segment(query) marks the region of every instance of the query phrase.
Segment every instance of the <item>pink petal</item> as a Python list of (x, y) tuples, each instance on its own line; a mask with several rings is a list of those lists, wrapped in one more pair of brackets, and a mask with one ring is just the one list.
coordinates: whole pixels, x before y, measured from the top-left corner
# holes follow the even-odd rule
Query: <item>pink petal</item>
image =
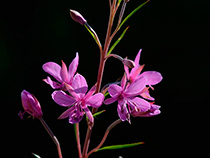
[(127, 97), (136, 95), (144, 89), (146, 85), (147, 80), (145, 79), (147, 78), (141, 77), (139, 78), (129, 85), (128, 87), (124, 92), (125, 96)]
[(64, 92), (60, 90), (59, 91), (55, 91), (52, 93), (52, 97), (55, 102), (60, 105), (65, 107), (73, 105), (75, 103), (75, 99), (68, 95)]
[(93, 116), (91, 112), (88, 108), (84, 108), (84, 110), (86, 114), (86, 115), (91, 123), (92, 121), (93, 123), (94, 119)]
[(114, 103), (116, 100), (117, 102), (117, 98), (109, 98), (105, 100), (104, 103), (106, 105)]
[(142, 49), (140, 49), (134, 61), (135, 65), (135, 66), (131, 71), (130, 75), (132, 76), (134, 72), (138, 69), (140, 65), (139, 66), (140, 57)]
[(70, 83), (71, 81), (72, 80), (73, 80), (74, 75), (76, 72), (78, 67), (79, 57), (78, 53), (76, 53), (76, 56), (73, 60), (69, 66), (69, 73)]
[(68, 109), (61, 114), (58, 119), (62, 119), (66, 118), (70, 116), (72, 112), (74, 112), (75, 107), (72, 107)]
[(122, 80), (121, 81), (121, 85), (122, 89), (124, 89), (126, 84), (126, 80), (127, 82), (126, 78), (126, 74), (124, 74)]
[(95, 108), (97, 108), (101, 106), (103, 102), (104, 98), (104, 95), (102, 93), (98, 93), (94, 95), (87, 99), (89, 100), (86, 100), (86, 104), (87, 104)]
[(62, 88), (62, 85), (60, 83), (52, 81), (50, 77), (46, 77), (48, 78), (43, 80), (43, 81), (50, 85), (53, 89), (58, 89)]
[(125, 101), (119, 101), (118, 104), (117, 108), (118, 114), (118, 115), (122, 121), (127, 121), (125, 120), (130, 121), (130, 115), (126, 106)]
[(151, 107), (150, 103), (143, 99), (138, 97), (134, 97), (136, 98), (129, 99), (129, 103), (133, 104), (133, 105), (137, 106), (138, 110), (139, 108), (141, 112), (145, 112), (149, 110)]
[(67, 69), (66, 65), (62, 60), (62, 65), (60, 75), (62, 79), (64, 82), (69, 83), (69, 78)]
[(108, 91), (111, 97), (115, 97), (114, 98), (118, 96), (121, 91), (123, 90), (122, 87), (116, 84), (111, 84), (108, 89)]
[(60, 82), (62, 82), (61, 76), (60, 75), (61, 67), (57, 64), (53, 62), (48, 62), (46, 63), (42, 66), (43, 70), (51, 75), (57, 80)]
[(128, 81), (130, 77), (129, 71), (129, 68), (128, 67), (124, 65), (124, 68)]
[(76, 74), (73, 80), (72, 85), (73, 88), (80, 98), (83, 98), (84, 97), (86, 92), (87, 92), (88, 86), (86, 80), (82, 75), (78, 74)]
[(84, 97), (83, 99), (86, 100), (92, 96), (95, 92), (96, 89), (96, 85), (94, 85), (88, 92)]
[(154, 85), (158, 83), (162, 80), (162, 76), (159, 72), (153, 71), (145, 71), (147, 72), (143, 72), (140, 76), (140, 77), (143, 76), (147, 79), (147, 85)]

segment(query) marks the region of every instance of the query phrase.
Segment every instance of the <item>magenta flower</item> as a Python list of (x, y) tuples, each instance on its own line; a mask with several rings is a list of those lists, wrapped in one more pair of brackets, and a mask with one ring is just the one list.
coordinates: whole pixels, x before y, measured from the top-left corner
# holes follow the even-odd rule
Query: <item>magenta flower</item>
[(104, 99), (104, 95), (102, 93), (98, 93), (94, 94), (95, 92), (96, 86), (92, 87), (86, 95), (86, 93), (88, 89), (88, 87), (87, 83), (85, 79), (82, 75), (78, 74), (76, 74), (73, 80), (72, 85), (73, 86), (67, 85), (66, 86), (67, 90), (68, 90), (71, 95), (71, 96), (67, 94), (63, 91), (61, 90), (53, 92), (52, 97), (55, 102), (60, 105), (68, 108), (59, 118), (59, 119), (63, 119), (69, 117), (69, 123), (73, 124), (79, 122), (83, 117), (84, 113), (86, 113), (86, 115), (90, 121), (90, 122), (94, 122), (93, 116), (88, 107), (89, 106), (96, 108), (100, 107), (102, 104)]
[(134, 109), (132, 110), (131, 115), (134, 117), (149, 117), (157, 115), (161, 113), (162, 112), (158, 109), (161, 107), (152, 103), (149, 104), (151, 104), (151, 108), (147, 111), (145, 112), (137, 111)]
[(147, 81), (147, 80), (144, 76), (140, 77), (130, 84), (128, 86), (126, 83), (126, 75), (124, 75), (121, 81), (121, 86), (120, 86), (116, 84), (111, 84), (108, 89), (109, 95), (110, 93), (111, 98), (105, 100), (104, 104), (110, 104), (116, 101), (118, 101), (118, 105), (117, 108), (118, 114), (121, 120), (123, 121), (128, 120), (126, 121), (130, 122), (130, 114), (133, 113), (135, 112), (133, 111), (139, 112), (139, 111), (143, 112), (143, 113), (148, 111), (151, 107), (150, 103), (148, 101), (136, 96), (145, 88)]
[[(146, 80), (146, 85), (147, 85), (153, 89), (152, 85), (156, 85), (157, 84), (162, 80), (162, 76), (159, 72), (153, 71), (146, 71), (142, 73), (141, 72), (144, 66), (139, 64), (140, 59), (140, 55), (142, 50), (141, 48), (137, 55), (134, 61), (135, 65), (131, 70), (129, 74), (129, 68), (125, 66), (124, 67), (127, 77), (127, 78), (131, 84), (133, 82), (142, 76), (145, 77), (147, 81)], [(154, 98), (150, 96), (148, 88), (146, 86), (143, 91), (141, 92), (140, 96), (146, 99), (153, 100), (154, 100)]]
[(46, 77), (48, 78), (43, 80), (48, 84), (54, 89), (60, 89), (65, 90), (65, 88), (64, 84), (68, 84), (71, 85), (73, 80), (74, 74), (76, 73), (78, 65), (79, 59), (78, 53), (76, 53), (76, 57), (73, 60), (69, 66), (69, 70), (68, 71), (66, 65), (62, 60), (62, 67), (60, 67), (57, 63), (53, 62), (48, 62), (46, 63), (42, 66), (43, 70), (55, 78), (58, 82), (52, 81), (50, 77)]
[(134, 61), (135, 65), (134, 68), (131, 69), (130, 74), (129, 71), (128, 67), (125, 66), (124, 69), (125, 67), (125, 73), (126, 71), (127, 78), (130, 82), (134, 82), (134, 81), (142, 76), (144, 76), (147, 80), (146, 85), (152, 86), (150, 85), (155, 85), (161, 81), (162, 80), (162, 76), (159, 72), (153, 71), (148, 71), (141, 73), (142, 69), (143, 69), (144, 65), (140, 65), (139, 63), (140, 59), (140, 55), (142, 50), (141, 48), (137, 55)]
[(39, 101), (36, 98), (36, 97), (25, 90), (24, 89), (21, 93), (21, 97), (22, 105), (25, 111), (34, 117), (38, 119), (42, 117), (43, 115)]

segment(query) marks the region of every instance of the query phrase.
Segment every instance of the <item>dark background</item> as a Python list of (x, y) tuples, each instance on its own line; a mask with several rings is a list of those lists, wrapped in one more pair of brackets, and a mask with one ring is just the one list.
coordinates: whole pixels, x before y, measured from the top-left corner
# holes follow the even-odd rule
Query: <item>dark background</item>
[[(208, 100), (209, 92), (207, 87), (209, 79), (209, 28), (210, 20), (209, 13), (210, 7), (208, 1), (158, 1), (152, 0), (124, 24), (130, 27), (120, 44), (115, 48), (114, 53), (133, 60), (141, 47), (143, 49), (140, 64), (145, 64), (144, 71), (151, 70), (159, 71), (163, 76), (163, 81), (155, 87), (155, 91), (150, 92), (156, 99), (156, 104), (161, 106), (161, 115), (150, 118), (132, 118), (132, 124), (122, 123), (112, 130), (104, 145), (121, 144), (143, 141), (145, 144), (137, 147), (112, 151), (103, 151), (93, 154), (92, 157), (110, 157), (117, 158), (121, 155), (123, 158), (138, 157), (168, 156), (166, 157), (204, 153), (197, 149), (207, 142), (206, 134), (208, 125), (207, 121), (209, 104)], [(42, 69), (42, 65), (50, 60), (60, 64), (62, 59), (68, 65), (79, 51), (79, 63), (78, 72), (85, 76), (90, 87), (96, 82), (99, 59), (99, 50), (93, 39), (83, 26), (73, 21), (69, 15), (69, 8), (78, 10), (87, 20), (97, 33), (103, 45), (105, 37), (109, 11), (108, 0), (98, 1), (47, 0), (43, 1), (37, 0), (21, 1), (8, 1), (2, 5), (0, 39), (1, 104), (2, 110), (2, 139), (6, 139), (3, 151), (7, 152), (8, 157), (32, 157), (31, 152), (35, 153), (44, 158), (57, 157), (56, 147), (41, 125), (38, 120), (30, 118), (21, 120), (18, 116), (18, 112), (22, 109), (20, 95), (23, 88), (32, 93), (37, 97), (41, 104), (45, 120), (58, 138), (62, 147), (63, 157), (77, 157), (76, 142), (72, 125), (66, 120), (57, 120), (57, 117), (66, 109), (55, 104), (51, 98), (52, 89), (41, 80), (47, 76)], [(118, 118), (115, 104), (107, 106), (103, 105), (100, 109), (106, 109), (106, 113), (95, 119), (95, 125), (91, 142), (90, 149), (98, 145), (108, 125)], [(110, 59), (106, 64), (103, 81), (103, 85), (108, 82), (112, 82), (122, 76), (123, 72), (122, 64), (117, 59)], [(132, 0), (128, 3), (125, 13), (127, 15), (144, 0)], [(86, 125), (84, 119), (81, 123), (81, 140), (83, 145), (86, 132)]]

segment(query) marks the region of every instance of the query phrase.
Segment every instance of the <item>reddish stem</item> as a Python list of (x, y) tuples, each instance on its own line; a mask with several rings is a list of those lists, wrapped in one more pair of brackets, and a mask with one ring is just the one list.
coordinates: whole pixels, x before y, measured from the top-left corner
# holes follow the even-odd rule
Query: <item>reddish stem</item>
[(59, 157), (60, 158), (62, 158), (62, 155), (60, 146), (59, 142), (56, 137), (50, 129), (46, 122), (42, 119), (44, 118), (41, 118), (39, 119), (42, 124), (47, 132), (50, 136), (54, 142), (57, 148), (58, 153)]
[(117, 119), (119, 120), (114, 121), (107, 129), (104, 135), (104, 136), (98, 146), (92, 150), (87, 154), (87, 158), (88, 158), (88, 156), (94, 152), (96, 152), (104, 143), (108, 135), (112, 128), (113, 128), (117, 125), (122, 122), (121, 119)]

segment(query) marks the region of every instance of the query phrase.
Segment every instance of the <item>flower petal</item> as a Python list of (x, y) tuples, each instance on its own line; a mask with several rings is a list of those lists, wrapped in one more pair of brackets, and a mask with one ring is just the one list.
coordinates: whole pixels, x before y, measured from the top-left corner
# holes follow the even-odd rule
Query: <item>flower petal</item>
[(121, 91), (123, 90), (122, 87), (116, 84), (111, 84), (108, 89), (108, 91), (111, 97), (115, 97), (114, 98), (118, 96)]
[(147, 80), (145, 79), (147, 78), (141, 77), (139, 78), (129, 85), (128, 87), (124, 92), (125, 96), (128, 97), (136, 95), (139, 93), (145, 88)]
[(159, 72), (153, 71), (145, 71), (147, 72), (143, 72), (140, 76), (140, 77), (143, 76), (147, 79), (147, 85), (153, 85), (157, 84), (162, 80), (162, 76)]
[(150, 103), (143, 99), (138, 97), (133, 97), (135, 98), (130, 98), (128, 103), (131, 104), (132, 104), (138, 108), (138, 110), (139, 108), (141, 112), (145, 112), (149, 110), (151, 107)]
[(72, 116), (73, 111), (74, 113), (75, 108), (73, 105), (72, 107), (68, 109), (61, 114), (58, 119), (63, 119), (69, 117), (71, 114)]
[(138, 69), (140, 65), (139, 66), (140, 57), (142, 49), (140, 49), (134, 61), (135, 65), (135, 67), (131, 70), (130, 75), (131, 76), (132, 76), (134, 72)]
[(102, 93), (98, 93), (90, 97), (86, 100), (86, 104), (87, 104), (92, 107), (97, 108), (101, 106), (103, 102), (104, 98), (104, 95)]
[(117, 98), (109, 98), (105, 100), (104, 103), (106, 105), (114, 103), (116, 100), (117, 102)]
[(126, 121), (126, 120), (130, 122), (130, 115), (126, 106), (126, 103), (123, 99), (122, 101), (118, 101), (117, 112), (118, 110), (118, 115), (122, 121)]
[(69, 66), (69, 74), (70, 82), (72, 82), (74, 75), (76, 72), (78, 67), (79, 57), (78, 53), (76, 53), (76, 56), (73, 60)]
[(83, 99), (86, 100), (92, 96), (95, 92), (96, 89), (96, 85), (94, 85), (88, 92), (84, 97)]
[(48, 75), (47, 79), (43, 79), (43, 81), (50, 85), (53, 89), (61, 89), (62, 87), (63, 86), (59, 83), (51, 80), (51, 79)]
[(62, 61), (62, 65), (60, 75), (63, 81), (67, 83), (69, 83), (69, 77), (66, 65), (62, 60), (61, 63)]
[(60, 74), (61, 68), (57, 63), (53, 62), (48, 62), (46, 63), (42, 66), (43, 70), (51, 75), (57, 80), (60, 82), (62, 82), (62, 80)]
[(80, 122), (82, 120), (84, 113), (83, 111), (76, 110), (72, 113), (71, 114), (69, 117), (69, 123), (74, 124)]
[(84, 108), (84, 110), (86, 114), (86, 115), (91, 123), (92, 121), (93, 123), (94, 119), (93, 116), (91, 112), (88, 108)]
[(73, 80), (72, 85), (73, 88), (80, 98), (84, 97), (85, 93), (87, 92), (88, 86), (85, 78), (81, 75), (80, 74), (76, 74)]
[(60, 90), (59, 91), (55, 91), (52, 93), (52, 97), (55, 102), (60, 105), (65, 107), (73, 105), (75, 103), (75, 99), (68, 95), (64, 92)]

